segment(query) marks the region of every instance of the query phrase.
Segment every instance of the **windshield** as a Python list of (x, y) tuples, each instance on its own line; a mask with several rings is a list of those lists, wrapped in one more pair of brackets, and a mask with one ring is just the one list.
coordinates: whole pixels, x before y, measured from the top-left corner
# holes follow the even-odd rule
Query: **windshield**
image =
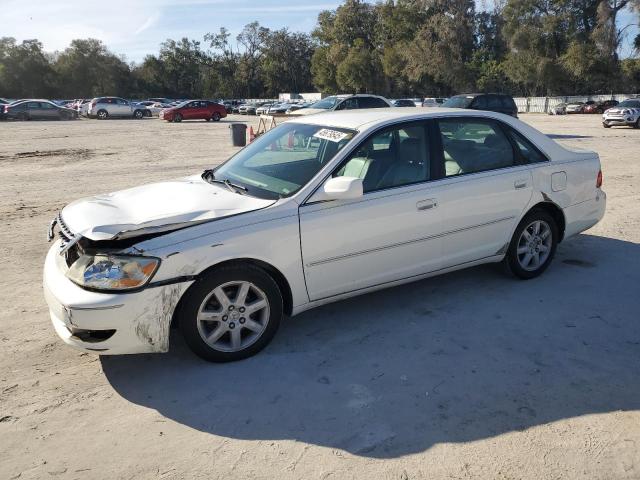
[(339, 100), (339, 98), (335, 96), (331, 96), (312, 104), (309, 108), (322, 109), (330, 109), (334, 107), (337, 103)]
[(617, 105), (617, 107), (630, 108), (640, 108), (640, 100), (625, 100)]
[(249, 195), (270, 199), (276, 199), (292, 195), (302, 187), (348, 143), (357, 132), (346, 129), (294, 123), (285, 123), (259, 137), (214, 171), (215, 180), (228, 180), (247, 189)]
[(454, 108), (468, 108), (472, 102), (474, 97), (470, 96), (461, 95), (452, 97), (443, 103), (441, 107)]

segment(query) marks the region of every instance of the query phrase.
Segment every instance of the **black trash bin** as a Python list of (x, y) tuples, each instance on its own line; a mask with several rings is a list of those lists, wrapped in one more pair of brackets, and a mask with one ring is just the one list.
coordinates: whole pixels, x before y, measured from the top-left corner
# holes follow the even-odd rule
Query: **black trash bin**
[(246, 146), (246, 135), (247, 125), (242, 123), (234, 123), (229, 126), (231, 131), (231, 135), (232, 141), (233, 146), (241, 147)]

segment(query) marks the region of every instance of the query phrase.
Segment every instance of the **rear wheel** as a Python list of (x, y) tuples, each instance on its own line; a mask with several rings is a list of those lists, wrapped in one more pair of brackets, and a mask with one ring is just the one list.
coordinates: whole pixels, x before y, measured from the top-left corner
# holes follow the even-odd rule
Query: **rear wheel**
[(97, 113), (97, 118), (101, 120), (104, 120), (108, 118), (108, 112), (105, 110), (99, 110)]
[(29, 120), (29, 118), (26, 112), (22, 112), (17, 115), (17, 119), (23, 121)]
[(198, 355), (206, 360), (216, 362), (225, 362), (243, 359), (258, 353), (271, 341), (279, 326), (283, 312), (283, 302), (281, 292), (275, 281), (262, 269), (250, 265), (221, 267), (212, 271), (196, 282), (186, 293), (182, 303), (179, 315), (180, 328), (189, 347)]
[(183, 118), (181, 114), (180, 113), (176, 113), (173, 120), (175, 123), (179, 123), (181, 122)]
[(512, 239), (504, 261), (509, 270), (516, 276), (522, 279), (532, 279), (543, 273), (551, 262), (555, 254), (558, 238), (558, 228), (553, 217), (543, 210), (534, 210), (525, 216), (516, 229)]

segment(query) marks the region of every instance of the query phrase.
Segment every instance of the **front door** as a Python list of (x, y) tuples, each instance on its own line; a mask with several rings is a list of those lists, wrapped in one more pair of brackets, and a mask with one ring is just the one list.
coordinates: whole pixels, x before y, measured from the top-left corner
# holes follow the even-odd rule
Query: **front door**
[(426, 122), (406, 122), (372, 134), (366, 141), (362, 143), (332, 175), (363, 178), (364, 196), (354, 200), (336, 200), (302, 205), (299, 211), (302, 253), (307, 288), (311, 301), (419, 275), (439, 268), (442, 243), (437, 231), (440, 220), (438, 205), (439, 189), (429, 182), (432, 174), (431, 159)]
[(505, 253), (511, 234), (532, 196), (532, 177), (529, 166), (522, 162), (513, 142), (509, 140), (509, 130), (498, 122), (487, 118), (457, 117), (437, 120), (441, 141), (440, 160), (443, 164), (444, 178), (438, 182), (442, 187), (439, 206), (443, 222), (442, 230), (444, 242), (443, 261), (446, 267), (470, 262)]

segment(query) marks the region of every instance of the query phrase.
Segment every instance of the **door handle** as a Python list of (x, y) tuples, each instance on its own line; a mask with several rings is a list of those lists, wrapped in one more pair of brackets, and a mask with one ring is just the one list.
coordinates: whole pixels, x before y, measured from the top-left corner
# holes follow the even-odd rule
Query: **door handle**
[(526, 179), (522, 179), (520, 180), (516, 180), (514, 183), (515, 190), (516, 189), (522, 189), (528, 186), (528, 182)]
[(416, 206), (419, 211), (427, 210), (432, 209), (437, 207), (437, 201), (434, 199), (428, 199), (417, 202)]

